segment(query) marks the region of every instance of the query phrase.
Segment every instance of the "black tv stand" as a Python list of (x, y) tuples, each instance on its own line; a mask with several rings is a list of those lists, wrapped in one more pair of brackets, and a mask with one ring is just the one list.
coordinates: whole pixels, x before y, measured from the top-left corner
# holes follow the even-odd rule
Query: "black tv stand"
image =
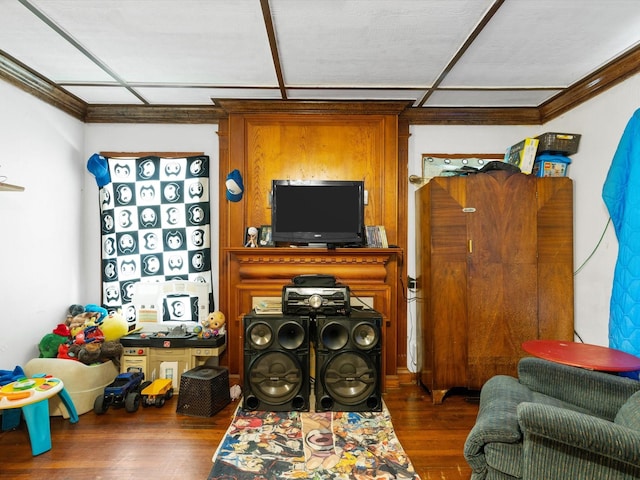
[(308, 248), (325, 248), (330, 249), (330, 246), (331, 244), (320, 242), (310, 242), (306, 244), (307, 249)]
[[(330, 243), (319, 243), (311, 242), (306, 244), (293, 244), (287, 245), (291, 248), (314, 249), (319, 249), (336, 250), (342, 248), (347, 248), (351, 249), (358, 248), (367, 248), (367, 245), (357, 244), (352, 244)], [(275, 246), (277, 249), (278, 245)]]

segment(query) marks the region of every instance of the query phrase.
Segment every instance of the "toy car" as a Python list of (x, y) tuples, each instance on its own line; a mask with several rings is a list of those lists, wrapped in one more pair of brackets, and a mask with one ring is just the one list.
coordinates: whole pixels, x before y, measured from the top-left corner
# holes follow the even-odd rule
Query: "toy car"
[(110, 406), (116, 407), (120, 407), (124, 406), (128, 413), (132, 413), (138, 410), (141, 398), (140, 390), (146, 386), (142, 384), (144, 377), (144, 373), (137, 371), (131, 371), (119, 374), (112, 383), (105, 387), (104, 394), (97, 397), (94, 403), (94, 412), (99, 415), (104, 414)]
[(174, 392), (173, 391), (172, 380), (163, 378), (155, 380), (141, 391), (142, 403), (144, 407), (154, 405), (159, 408), (163, 406), (166, 400), (172, 398)]

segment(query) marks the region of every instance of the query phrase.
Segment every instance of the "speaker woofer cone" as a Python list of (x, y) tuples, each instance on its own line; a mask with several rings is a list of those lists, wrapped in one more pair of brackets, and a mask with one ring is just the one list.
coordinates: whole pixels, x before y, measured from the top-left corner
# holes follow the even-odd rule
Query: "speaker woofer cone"
[(320, 338), (324, 347), (330, 350), (339, 350), (343, 348), (347, 345), (349, 338), (349, 333), (348, 329), (344, 324), (336, 322), (330, 322), (323, 327), (320, 333)]
[(358, 405), (373, 394), (377, 385), (377, 375), (376, 368), (368, 358), (356, 352), (345, 352), (336, 355), (327, 362), (322, 379), (324, 383), (325, 388), (334, 400), (346, 405)]
[(249, 373), (249, 384), (254, 394), (260, 401), (268, 404), (279, 405), (284, 404), (290, 401), (297, 395), (301, 388), (303, 381), (303, 372), (299, 363), (295, 358), (286, 352), (268, 352), (259, 356), (251, 365)]
[(379, 336), (378, 329), (371, 323), (362, 322), (355, 325), (352, 330), (352, 339), (359, 349), (368, 350), (375, 347), (379, 341)]
[(257, 322), (250, 325), (247, 330), (246, 334), (252, 347), (261, 350), (269, 347), (273, 340), (273, 331), (270, 325), (264, 322)]
[(278, 343), (284, 348), (288, 350), (294, 350), (300, 348), (305, 340), (305, 330), (299, 323), (293, 322), (286, 322), (281, 325), (278, 330)]

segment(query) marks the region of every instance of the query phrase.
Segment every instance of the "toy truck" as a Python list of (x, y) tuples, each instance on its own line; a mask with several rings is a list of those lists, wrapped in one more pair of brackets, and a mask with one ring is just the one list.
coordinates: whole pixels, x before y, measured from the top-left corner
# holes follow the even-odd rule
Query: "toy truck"
[(166, 400), (172, 398), (173, 392), (172, 380), (162, 378), (155, 380), (141, 391), (142, 403), (144, 407), (154, 405), (159, 408), (163, 406)]
[(141, 396), (140, 390), (146, 386), (142, 384), (144, 377), (144, 373), (137, 371), (130, 371), (128, 372), (119, 374), (112, 383), (105, 387), (104, 394), (97, 397), (94, 403), (94, 412), (99, 415), (106, 413), (110, 406), (116, 407), (120, 407), (124, 406), (127, 412), (132, 413), (137, 411), (140, 404)]

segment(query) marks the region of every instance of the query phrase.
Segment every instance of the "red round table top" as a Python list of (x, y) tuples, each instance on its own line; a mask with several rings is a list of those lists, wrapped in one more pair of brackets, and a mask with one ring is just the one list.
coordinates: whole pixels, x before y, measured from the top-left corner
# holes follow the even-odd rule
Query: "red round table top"
[(568, 341), (552, 340), (530, 340), (522, 344), (522, 348), (527, 352), (537, 357), (563, 364), (594, 370), (609, 372), (624, 372), (640, 370), (640, 358), (622, 351), (602, 346)]

